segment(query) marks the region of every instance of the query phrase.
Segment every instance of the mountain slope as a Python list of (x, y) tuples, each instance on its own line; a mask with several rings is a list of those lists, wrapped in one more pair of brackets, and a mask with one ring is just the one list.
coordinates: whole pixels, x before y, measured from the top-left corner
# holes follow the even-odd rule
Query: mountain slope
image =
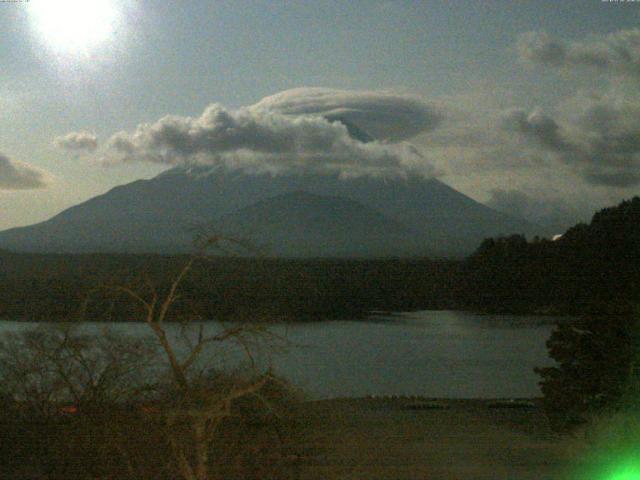
[[(237, 222), (242, 209), (274, 197), (300, 191), (319, 196), (355, 202), (376, 212), (412, 234), (423, 251), (428, 250), (450, 255), (461, 255), (471, 252), (484, 237), (513, 233), (538, 233), (532, 225), (498, 212), (478, 203), (435, 179), (426, 179), (416, 176), (405, 178), (385, 178), (363, 177), (342, 179), (335, 175), (288, 175), (252, 174), (209, 167), (177, 167), (149, 180), (140, 180), (118, 187), (64, 211), (47, 221), (31, 226), (11, 229), (0, 233), (0, 247), (18, 251), (49, 252), (166, 252), (189, 251), (195, 227), (227, 218)], [(359, 213), (356, 208), (349, 210), (352, 220), (340, 219), (343, 223), (359, 222)], [(284, 217), (290, 214), (293, 203), (281, 203)], [(397, 248), (397, 254), (402, 254), (406, 248)], [(299, 218), (300, 225), (305, 225), (305, 218)]]
[(376, 211), (357, 202), (339, 197), (320, 196), (301, 191), (294, 191), (263, 200), (221, 218), (217, 222), (220, 230), (241, 238), (252, 238), (258, 246), (263, 247), (267, 254), (281, 256), (329, 256), (350, 257), (428, 254), (433, 252), (428, 251), (415, 233), (398, 222), (388, 218)]

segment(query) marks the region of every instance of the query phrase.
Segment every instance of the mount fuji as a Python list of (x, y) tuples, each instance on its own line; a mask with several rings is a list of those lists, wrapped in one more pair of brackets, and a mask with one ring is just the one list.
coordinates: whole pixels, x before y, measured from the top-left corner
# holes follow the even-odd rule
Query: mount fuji
[(527, 234), (540, 233), (541, 228), (484, 206), (436, 179), (413, 175), (393, 178), (369, 177), (342, 178), (338, 175), (310, 174), (257, 174), (217, 167), (181, 167), (173, 168), (153, 178), (125, 184), (68, 209), (41, 223), (0, 232), (0, 248), (23, 252), (71, 253), (93, 252), (172, 253), (191, 251), (195, 232), (203, 230), (240, 237), (262, 247), (267, 255), (293, 257), (463, 256), (474, 250), (484, 238), (503, 234), (520, 233)]

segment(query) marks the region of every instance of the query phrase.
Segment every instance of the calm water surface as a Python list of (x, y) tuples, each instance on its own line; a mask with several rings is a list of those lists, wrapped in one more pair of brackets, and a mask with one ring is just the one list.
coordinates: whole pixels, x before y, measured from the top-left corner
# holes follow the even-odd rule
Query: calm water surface
[[(282, 348), (260, 347), (257, 356), (259, 364), (272, 365), (275, 370), (315, 398), (347, 397), (373, 395), (424, 395), (430, 397), (466, 398), (485, 397), (525, 397), (541, 395), (533, 368), (552, 364), (544, 347), (555, 319), (547, 317), (484, 315), (454, 311), (423, 311), (407, 313), (375, 315), (366, 320), (306, 323), (271, 326), (270, 330), (286, 342), (278, 341)], [(148, 335), (148, 327), (143, 324), (113, 324), (110, 328), (133, 335)], [(228, 366), (238, 359), (238, 351), (231, 349), (215, 356)], [(33, 328), (33, 324), (1, 322), (0, 332)], [(84, 327), (94, 332), (104, 328), (104, 324), (88, 324)], [(218, 327), (210, 322), (204, 328), (212, 330)], [(173, 332), (178, 336), (178, 326), (172, 325)]]

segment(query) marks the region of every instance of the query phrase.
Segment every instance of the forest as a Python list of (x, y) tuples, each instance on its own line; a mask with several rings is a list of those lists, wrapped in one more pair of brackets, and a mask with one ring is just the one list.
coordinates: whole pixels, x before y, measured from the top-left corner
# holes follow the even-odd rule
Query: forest
[(596, 213), (589, 224), (577, 224), (554, 241), (538, 238), (528, 241), (520, 235), (485, 240), (465, 262), (461, 277), (467, 284), (461, 291), (464, 297), (463, 303), (471, 308), (483, 311), (504, 312), (564, 314), (605, 313), (611, 308), (615, 310), (638, 303), (640, 276), (640, 197), (635, 197), (614, 207), (606, 208)]
[[(190, 315), (194, 318), (228, 320), (242, 318), (271, 321), (300, 321), (336, 318), (359, 318), (374, 310), (407, 310), (452, 308), (456, 305), (455, 286), (461, 264), (451, 261), (432, 261), (428, 259), (304, 260), (287, 259), (203, 257), (198, 259), (183, 286), (184, 297), (175, 305), (175, 318)], [(76, 319), (99, 321), (128, 321), (140, 318), (136, 305), (127, 298), (113, 295), (112, 287), (125, 286), (143, 294), (165, 290), (178, 271), (190, 260), (189, 256), (91, 254), (85, 255), (47, 255), (6, 253), (0, 256), (0, 316), (7, 319), (32, 321)]]

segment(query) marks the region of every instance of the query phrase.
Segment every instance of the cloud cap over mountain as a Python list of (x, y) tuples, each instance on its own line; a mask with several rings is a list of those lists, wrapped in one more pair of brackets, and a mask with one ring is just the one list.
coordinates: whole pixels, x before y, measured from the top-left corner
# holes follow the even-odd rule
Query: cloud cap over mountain
[(385, 92), (342, 90), (310, 87), (287, 90), (265, 98), (251, 107), (252, 110), (266, 110), (275, 111), (289, 115), (320, 115), (330, 118), (334, 117), (343, 118), (357, 125), (376, 139), (393, 142), (406, 140), (423, 132), (432, 130), (440, 124), (442, 116), (435, 107), (416, 97)]
[[(210, 104), (199, 117), (168, 115), (152, 123), (139, 124), (133, 132), (122, 131), (112, 136), (107, 143), (105, 158), (111, 161), (144, 161), (165, 164), (190, 164), (221, 165), (248, 170), (277, 172), (300, 171), (319, 173), (339, 173), (345, 175), (403, 175), (410, 171), (431, 177), (435, 171), (414, 146), (404, 142), (384, 143), (379, 140), (397, 141), (414, 133), (434, 128), (439, 123), (439, 115), (429, 106), (413, 98), (383, 93), (338, 91), (319, 89), (295, 89), (263, 100), (253, 106), (230, 110), (219, 104)], [(373, 141), (364, 142), (350, 134), (353, 125), (372, 135)], [(405, 129), (405, 135), (398, 134)]]

